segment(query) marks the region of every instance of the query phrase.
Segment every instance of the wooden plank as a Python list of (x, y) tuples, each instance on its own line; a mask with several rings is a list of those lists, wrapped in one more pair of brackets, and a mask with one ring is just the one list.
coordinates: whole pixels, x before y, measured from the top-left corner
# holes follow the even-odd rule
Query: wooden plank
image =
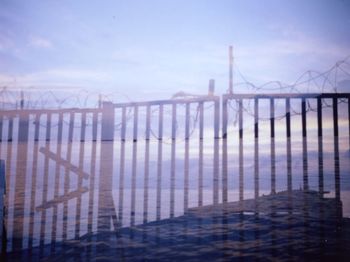
[(51, 200), (43, 202), (42, 204), (36, 207), (36, 210), (37, 212), (46, 210), (50, 208), (55, 208), (59, 204), (69, 200), (74, 199), (81, 197), (81, 195), (89, 191), (87, 187), (80, 187), (82, 188), (72, 191), (68, 192), (68, 194), (66, 195), (57, 196), (57, 197)]
[[(71, 163), (71, 161), (67, 160), (64, 159), (57, 154), (49, 150), (50, 149), (46, 147), (42, 147), (39, 149), (40, 153), (44, 154), (44, 156), (56, 162), (56, 164), (64, 167), (70, 172), (72, 172), (76, 174), (78, 178), (82, 178), (87, 179), (89, 178), (89, 174), (88, 173), (84, 171), (82, 166), (77, 166)], [(67, 171), (66, 174), (66, 175), (70, 175)]]

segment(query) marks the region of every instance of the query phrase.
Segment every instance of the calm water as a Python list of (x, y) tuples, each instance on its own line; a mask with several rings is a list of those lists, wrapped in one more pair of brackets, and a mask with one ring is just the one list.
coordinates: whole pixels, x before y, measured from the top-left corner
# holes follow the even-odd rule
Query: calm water
[[(54, 261), (98, 260), (167, 261), (192, 260), (196, 261), (200, 259), (224, 261), (229, 260), (289, 261), (293, 260), (304, 261), (312, 261), (327, 260), (345, 261), (349, 260), (350, 244), (350, 219), (342, 219), (335, 199), (320, 199), (318, 193), (310, 191), (306, 193), (297, 190), (290, 193), (284, 192), (259, 198), (257, 201), (249, 200), (189, 209), (186, 213), (170, 219), (163, 218), (159, 220), (130, 227), (122, 227), (112, 231), (107, 230), (94, 234), (88, 234), (78, 238), (39, 246), (18, 252), (12, 252), (8, 254), (7, 259), (36, 260), (40, 259)], [(74, 237), (74, 227), (71, 233)]]

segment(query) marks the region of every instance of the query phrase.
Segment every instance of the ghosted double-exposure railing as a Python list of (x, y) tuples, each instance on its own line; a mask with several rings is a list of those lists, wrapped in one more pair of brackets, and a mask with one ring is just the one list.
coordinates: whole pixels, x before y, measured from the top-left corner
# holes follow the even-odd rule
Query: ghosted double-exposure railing
[[(334, 191), (337, 202), (341, 200), (341, 181), (339, 133), (339, 106), (347, 112), (346, 121), (340, 123), (347, 125), (349, 132), (350, 93), (338, 93), (300, 94), (227, 94), (221, 98), (213, 95), (156, 101), (119, 103), (103, 102), (96, 108), (28, 109), (23, 107), (0, 111), (0, 158), (4, 159), (7, 187), (6, 203), (7, 209), (6, 215), (7, 251), (49, 244), (55, 249), (55, 244), (68, 239), (79, 238), (84, 235), (175, 217), (186, 213), (190, 208), (258, 197), (265, 193), (272, 194), (284, 190), (291, 191), (301, 185), (304, 190), (317, 189), (322, 196), (326, 191)], [(316, 111), (317, 151), (318, 161), (316, 167), (310, 167), (308, 141), (308, 120), (307, 115), (312, 113), (311, 107)], [(328, 185), (330, 180), (325, 177), (324, 152), (333, 151), (333, 187)], [(301, 177), (293, 171), (293, 152), (300, 153), (302, 166)], [(323, 134), (325, 128), (333, 130), (331, 147)], [(282, 173), (277, 171), (282, 159), (286, 164), (286, 176), (281, 180)], [(251, 100), (254, 106), (252, 113), (248, 110)], [(300, 113), (293, 114), (292, 109), (300, 108)], [(301, 134), (301, 151), (297, 146), (299, 138)], [(301, 122), (300, 133), (295, 133), (297, 126)], [(331, 110), (331, 116), (322, 114), (327, 110)], [(270, 164), (260, 169), (262, 162)], [(253, 135), (249, 131), (251, 123), (253, 127)], [(341, 136), (349, 140), (349, 133)], [(309, 175), (317, 172), (317, 179)], [(331, 127), (326, 120), (333, 119)], [(279, 129), (286, 131), (283, 136)], [(266, 118), (269, 122), (266, 129)]]

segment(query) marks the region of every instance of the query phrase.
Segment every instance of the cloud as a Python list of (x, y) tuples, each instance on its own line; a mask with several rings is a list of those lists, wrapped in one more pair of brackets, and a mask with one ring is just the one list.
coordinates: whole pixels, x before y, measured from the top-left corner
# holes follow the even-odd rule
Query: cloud
[(76, 99), (76, 97), (82, 90), (86, 91), (81, 99), (85, 99), (86, 94), (96, 92), (96, 90), (102, 93), (107, 92), (107, 90), (103, 88), (102, 90), (96, 88), (103, 86), (103, 87), (108, 86), (108, 81), (110, 81), (109, 75), (101, 71), (97, 71), (88, 69), (60, 68), (52, 69), (23, 74), (10, 75), (8, 74), (0, 74), (0, 91), (5, 89), (10, 92), (15, 96), (19, 94), (17, 92), (24, 90), (27, 94), (31, 93), (34, 98), (37, 98), (44, 94), (48, 94), (51, 90), (56, 97), (62, 95), (66, 97), (70, 94), (73, 94), (72, 99)]
[(41, 48), (48, 49), (53, 47), (53, 46), (52, 42), (47, 39), (37, 36), (31, 36), (29, 41), (29, 45), (36, 48)]
[[(293, 83), (300, 75), (309, 70), (314, 70), (320, 72), (326, 71), (338, 61), (343, 59), (350, 54), (350, 48), (334, 41), (323, 39), (294, 30), (284, 31), (277, 37), (258, 42), (253, 42), (246, 45), (238, 45), (235, 49), (235, 62), (240, 70), (248, 80), (260, 85), (260, 84), (274, 80), (279, 80), (285, 83)], [(240, 79), (239, 75), (236, 76)]]
[(15, 78), (9, 75), (4, 74), (0, 74), (0, 85), (4, 85), (13, 84), (15, 80), (13, 79)]
[(279, 37), (260, 43), (246, 46), (241, 49), (243, 56), (251, 56), (256, 57), (256, 55), (260, 55), (273, 58), (287, 56), (298, 56), (318, 58), (321, 62), (322, 60), (329, 65), (329, 62), (333, 63), (340, 59), (341, 59), (350, 54), (350, 48), (335, 42), (312, 36), (296, 30), (295, 28), (288, 28), (281, 31)]
[(55, 68), (57, 69), (52, 69), (19, 75), (19, 74), (12, 76), (4, 74), (0, 74), (0, 84), (5, 85), (21, 87), (36, 86), (91, 86), (95, 86), (99, 84), (103, 84), (112, 81), (111, 73), (107, 73), (103, 71), (99, 71), (90, 69), (64, 68)]
[(350, 80), (348, 79), (341, 81), (338, 83), (337, 90), (339, 92), (349, 92), (350, 88)]

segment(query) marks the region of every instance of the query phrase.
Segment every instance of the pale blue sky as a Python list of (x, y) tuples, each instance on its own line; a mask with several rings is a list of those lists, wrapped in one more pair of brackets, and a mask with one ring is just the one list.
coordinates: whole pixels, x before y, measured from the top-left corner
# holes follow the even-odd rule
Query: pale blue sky
[[(232, 44), (234, 48), (235, 63), (244, 76), (250, 81), (259, 84), (272, 80), (279, 80), (290, 84), (307, 70), (312, 69), (321, 72), (328, 69), (337, 61), (350, 55), (350, 1), (346, 0), (279, 1), (191, 0), (166, 1), (158, 0), (138, 0), (80, 1), (0, 0), (0, 86), (26, 88), (31, 86), (44, 87), (75, 87), (106, 92), (115, 91), (125, 94), (139, 100), (145, 98), (166, 98), (180, 90), (192, 93), (206, 93), (209, 78), (214, 78), (216, 82), (216, 93), (221, 94), (228, 89), (228, 46)], [(235, 83), (243, 81), (235, 70)]]

